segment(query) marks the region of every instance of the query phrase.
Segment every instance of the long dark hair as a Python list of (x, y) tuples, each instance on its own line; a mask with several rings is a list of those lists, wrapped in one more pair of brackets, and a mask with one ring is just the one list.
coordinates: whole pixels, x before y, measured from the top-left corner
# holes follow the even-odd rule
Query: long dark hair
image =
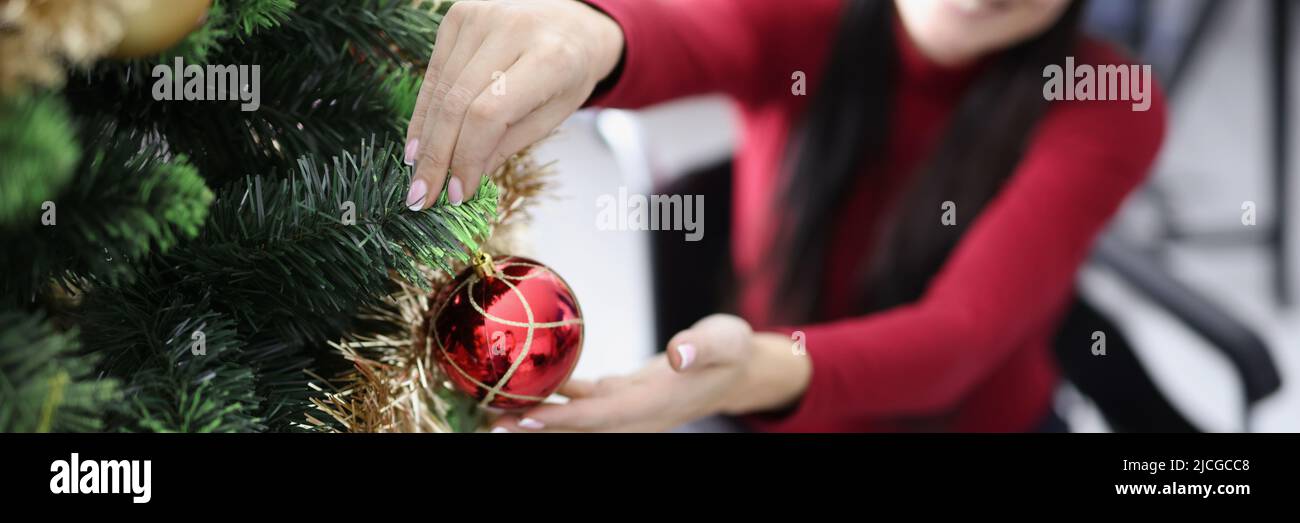
[[(888, 214), (876, 236), (878, 242), (858, 282), (858, 313), (869, 313), (908, 303), (920, 297), (976, 214), (995, 195), (1020, 160), (1026, 140), (1048, 107), (1042, 93), (1044, 66), (1062, 63), (1075, 47), (1084, 0), (1076, 0), (1050, 29), (993, 57), (966, 91), (936, 149)], [(773, 318), (785, 322), (816, 321), (824, 266), (836, 215), (865, 167), (885, 153), (892, 94), (891, 74), (898, 66), (893, 0), (849, 0), (820, 86), (789, 144), (787, 188), (773, 205), (788, 217), (777, 236), (777, 299), (773, 300)], [(953, 201), (958, 217), (954, 226), (940, 225), (941, 204)]]

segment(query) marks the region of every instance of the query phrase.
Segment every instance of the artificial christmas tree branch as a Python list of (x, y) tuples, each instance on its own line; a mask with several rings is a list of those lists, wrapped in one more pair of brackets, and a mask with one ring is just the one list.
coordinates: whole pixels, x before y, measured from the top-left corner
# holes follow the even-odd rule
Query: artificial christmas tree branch
[[(0, 325), (0, 430), (218, 431), (331, 430), (462, 430), (475, 426), (477, 413), (439, 389), (436, 371), (408, 348), (384, 357), (380, 345), (409, 339), (415, 322), (395, 311), (401, 295), (421, 302), (478, 248), (497, 253), (523, 215), (523, 202), (541, 190), (540, 169), (524, 154), (514, 159), (491, 181), (461, 206), (449, 206), (444, 193), (430, 209), (414, 213), (404, 206), (411, 170), (396, 159), (407, 124), (440, 21), (450, 3), (400, 0), (215, 0), (204, 22), (188, 38), (154, 58), (103, 59), (86, 69), (69, 69), (67, 86), (58, 92), (21, 89), (0, 95), (0, 157), (6, 159), (0, 237), (13, 246), (0, 262)], [(246, 112), (234, 101), (156, 99), (152, 70), (177, 58), (199, 65), (261, 65), (261, 108)], [(372, 398), (352, 415), (325, 414), (339, 391)], [(417, 378), (434, 389), (420, 402), (397, 392)], [(389, 336), (351, 352), (331, 350), (329, 342)], [(313, 376), (337, 376), (349, 368), (363, 378), (339, 388)], [(100, 38), (94, 51), (82, 50), (83, 64), (112, 50), (112, 39)], [(71, 13), (82, 17), (93, 1), (66, 0)], [(79, 27), (44, 10), (46, 27)], [(408, 406), (406, 419), (379, 417), (398, 403)], [(57, 223), (41, 224), (44, 204), (56, 205)], [(125, 10), (112, 22), (136, 23)], [(34, 76), (7, 69), (20, 81)], [(6, 66), (26, 57), (3, 56)]]
[[(346, 153), (326, 163), (303, 159), (297, 172), (277, 181), (251, 177), (217, 196), (202, 235), (186, 245), (148, 262), (135, 284), (91, 289), (82, 307), (90, 349), (108, 355), (108, 373), (124, 377), (141, 376), (160, 387), (132, 386), (127, 391), (136, 398), (128, 418), (149, 421), (121, 427), (127, 430), (263, 430), (263, 396), (254, 392), (263, 373), (246, 374), (241, 365), (253, 370), (279, 367), (244, 346), (267, 345), (277, 357), (289, 358), (302, 364), (281, 373), (281, 387), (306, 393), (309, 382), (303, 371), (314, 347), (338, 336), (353, 312), (388, 296), (393, 275), (416, 287), (428, 289), (421, 266), (449, 268), (485, 237), (498, 205), (496, 186), (487, 180), (474, 198), (454, 207), (444, 200), (424, 212), (410, 212), (404, 205), (405, 188), (409, 185), (409, 168), (397, 161), (395, 145), (382, 150), (366, 145), (358, 158)], [(180, 326), (196, 323), (189, 316), (206, 317), (219, 314), (224, 351), (198, 359), (177, 354), (192, 342)], [(296, 401), (273, 402), (274, 414), (286, 424), (304, 421), (307, 395), (299, 394)], [(185, 380), (208, 371), (227, 379), (196, 390)], [(196, 420), (180, 416), (187, 411), (176, 404), (183, 400), (204, 406), (205, 417)], [(179, 377), (170, 374), (181, 364), (197, 369)], [(153, 360), (130, 357), (140, 351), (154, 356)]]
[(130, 288), (100, 290), (87, 297), (83, 322), (86, 343), (105, 358), (99, 369), (124, 381), (125, 401), (113, 407), (108, 417), (110, 429), (121, 431), (184, 432), (244, 432), (265, 430), (258, 415), (262, 400), (255, 392), (255, 375), (235, 324), (227, 317), (211, 310), (205, 299), (194, 303), (194, 298), (171, 290)]
[(205, 218), (212, 196), (203, 181), (183, 157), (169, 158), (156, 147), (128, 142), (103, 141), (105, 149), (89, 151), (75, 169), (77, 182), (61, 188), (60, 195), (45, 202), (28, 201), (13, 211), (20, 215), (0, 231), (0, 242), (27, 247), (14, 250), (0, 262), (0, 293), (26, 303), (53, 277), (91, 278), (111, 282), (130, 278), (134, 269), (132, 263), (152, 252), (165, 252), (185, 239), (194, 237)]
[(6, 401), (0, 401), (0, 432), (39, 432), (94, 431), (103, 429), (102, 412), (120, 398), (115, 381), (94, 379), (95, 357), (79, 356), (76, 332), (61, 332), (39, 316), (11, 310), (0, 311), (0, 397)]
[[(331, 381), (334, 385), (322, 390), (323, 396), (312, 400), (320, 412), (310, 416), (309, 425), (322, 429), (351, 432), (471, 432), (482, 428), (485, 418), (474, 400), (452, 389), (424, 345), (423, 323), (432, 305), (427, 287), (395, 278), (396, 290), (377, 303), (361, 309), (356, 328), (342, 340), (331, 344), (354, 368)], [(498, 207), (489, 220), (492, 231), (489, 241), (480, 248), (485, 252), (498, 255), (521, 250), (519, 243), (529, 210), (548, 186), (552, 165), (536, 163), (530, 147), (515, 155), (488, 177), (499, 190)], [(423, 280), (439, 287), (448, 283), (452, 275), (466, 267), (470, 260), (458, 259), (449, 270), (425, 269)]]
[(157, 270), (179, 286), (220, 288), (219, 303), (255, 329), (272, 328), (304, 339), (321, 340), (330, 329), (316, 320), (353, 310), (358, 304), (385, 296), (390, 270), (411, 282), (418, 282), (418, 265), (449, 267), (452, 261), (465, 259), (465, 245), (472, 249), (488, 231), (488, 221), (498, 204), (495, 186), (485, 183), (479, 195), (455, 208), (444, 201), (425, 212), (409, 212), (404, 202), (410, 169), (397, 161), (395, 145), (380, 151), (365, 145), (359, 158), (347, 153), (323, 165), (304, 159), (298, 172), (278, 180), (250, 177), (223, 192), (211, 208), (211, 218), (197, 240), (162, 259)]
[[(347, 150), (355, 153), (358, 144), (374, 135), (393, 138), (403, 136), (422, 75), (412, 57), (428, 58), (442, 14), (451, 2), (412, 2), (408, 0), (316, 1), (299, 3), (286, 13), (279, 1), (228, 0), (217, 4), (207, 23), (179, 46), (202, 46), (202, 51), (179, 49), (152, 60), (107, 61), (71, 78), (65, 92), (76, 115), (93, 126), (113, 128), (119, 139), (164, 140), (172, 152), (186, 155), (215, 188), (249, 174), (292, 171), (303, 154), (337, 154)], [(259, 111), (240, 111), (238, 102), (184, 101), (157, 102), (154, 98), (154, 64), (172, 65), (174, 55), (193, 65), (257, 64), (261, 69)], [(247, 4), (258, 4), (258, 14), (246, 12)]]
[(72, 177), (80, 152), (71, 120), (63, 100), (50, 94), (34, 95), (25, 94), (0, 100), (0, 149), (4, 154), (4, 176), (0, 176), (0, 231), (8, 231), (33, 225), (32, 216), (24, 211), (41, 208), (42, 203), (55, 197)]
[(296, 169), (298, 158), (305, 154), (338, 154), (344, 151), (356, 152), (359, 144), (375, 135), (392, 138), (402, 136), (417, 95), (420, 75), (392, 63), (359, 62), (344, 56), (327, 63), (303, 60), (297, 55), (253, 48), (235, 56), (218, 58), (228, 64), (259, 64), (260, 107), (255, 111), (241, 111), (239, 101), (156, 101), (147, 68), (120, 69), (120, 65), (107, 65), (70, 80), (66, 93), (76, 116), (91, 126), (113, 130), (113, 140), (164, 141), (170, 151), (186, 155), (215, 188), (250, 174), (272, 175)]

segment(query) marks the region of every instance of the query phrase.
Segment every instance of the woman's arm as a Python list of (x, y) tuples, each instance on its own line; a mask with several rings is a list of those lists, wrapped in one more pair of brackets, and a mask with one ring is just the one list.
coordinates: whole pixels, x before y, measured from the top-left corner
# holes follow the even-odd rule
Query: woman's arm
[(622, 74), (610, 90), (594, 102), (611, 106), (636, 107), (691, 94), (718, 90), (746, 100), (781, 92), (789, 95), (794, 71), (808, 71), (822, 60), (841, 0), (800, 0), (799, 5), (774, 0), (556, 0), (500, 0), (489, 2), (464, 1), (453, 4), (442, 23), (408, 129), (405, 161), (416, 169), (406, 203), (414, 210), (424, 209), (445, 187), (453, 206), (473, 195), (483, 174), (493, 171), (520, 150), (542, 138), (588, 101), (596, 85), (607, 77), (622, 60)]
[[(1032, 336), (1044, 333), (1072, 290), (1076, 274), (1096, 236), (1131, 191), (1145, 179), (1164, 136), (1165, 118), (1163, 100), (1157, 91), (1149, 112), (1132, 112), (1130, 102), (1062, 102), (1052, 109), (1038, 128), (1019, 167), (1003, 189), (976, 219), (920, 301), (861, 318), (796, 328), (804, 333), (807, 358), (792, 352), (790, 338), (777, 334), (748, 334), (748, 326), (724, 331), (745, 334), (717, 335), (718, 329), (694, 327), (682, 339), (706, 339), (711, 365), (679, 369), (683, 354), (677, 337), (669, 347), (669, 358), (641, 372), (648, 378), (612, 382), (566, 406), (545, 406), (523, 415), (527, 419), (540, 419), (549, 430), (587, 430), (588, 423), (604, 423), (596, 429), (659, 430), (703, 415), (751, 413), (791, 407), (778, 418), (764, 420), (762, 428), (779, 431), (817, 430), (840, 421), (935, 413), (952, 407)], [(532, 429), (509, 417), (501, 422), (507, 430)], [(939, 228), (941, 209), (936, 203), (934, 225)]]
[(584, 0), (614, 18), (622, 29), (626, 42), (622, 75), (610, 91), (599, 94), (591, 103), (599, 106), (637, 108), (671, 99), (703, 93), (720, 92), (745, 102), (757, 102), (777, 96), (790, 96), (796, 70), (810, 75), (819, 70), (829, 51), (831, 35), (835, 32), (843, 0), (801, 0), (794, 2), (779, 0)]

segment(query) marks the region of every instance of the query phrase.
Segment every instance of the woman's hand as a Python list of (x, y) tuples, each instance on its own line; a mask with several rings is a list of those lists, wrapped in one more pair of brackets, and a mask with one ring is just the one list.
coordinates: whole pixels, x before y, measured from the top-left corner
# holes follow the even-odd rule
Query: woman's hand
[(737, 414), (781, 407), (797, 399), (807, 385), (810, 367), (805, 357), (791, 352), (788, 337), (772, 334), (755, 334), (744, 320), (730, 315), (715, 315), (703, 319), (671, 339), (666, 356), (658, 356), (642, 370), (630, 376), (607, 378), (594, 382), (571, 380), (559, 392), (570, 399), (568, 404), (544, 404), (518, 416), (505, 416), (496, 422), (494, 431), (525, 432), (651, 432), (668, 430), (693, 420), (717, 414)]
[[(406, 203), (415, 211), (432, 204), (447, 181), (448, 198), (454, 206), (474, 194), (482, 176), (503, 164), (509, 157), (547, 135), (586, 101), (596, 84), (613, 71), (623, 51), (623, 32), (608, 16), (577, 0), (499, 0), (490, 2), (460, 1), (452, 6), (442, 22), (408, 130), (404, 161), (417, 169)], [(452, 179), (446, 180), (450, 168)]]

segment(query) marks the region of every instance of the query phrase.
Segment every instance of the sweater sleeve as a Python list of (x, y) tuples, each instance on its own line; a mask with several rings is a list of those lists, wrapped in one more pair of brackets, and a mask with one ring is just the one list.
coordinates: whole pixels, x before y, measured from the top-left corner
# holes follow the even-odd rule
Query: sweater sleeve
[(622, 72), (616, 83), (590, 101), (589, 105), (610, 107), (637, 108), (684, 96), (721, 92), (743, 101), (757, 101), (784, 93), (788, 95), (796, 72), (811, 70), (825, 58), (843, 0), (800, 0), (797, 5), (778, 0), (585, 0), (613, 18), (623, 30), (625, 42)]
[(1031, 337), (1049, 326), (1073, 290), (1075, 276), (1098, 234), (1130, 192), (1146, 178), (1164, 136), (1165, 110), (1158, 88), (1153, 88), (1151, 108), (1145, 112), (1134, 112), (1131, 102), (1057, 102), (1036, 129), (1024, 158), (1006, 184), (973, 223), (919, 301), (872, 315), (830, 323), (801, 327), (813, 369), (810, 385), (793, 410), (779, 417), (757, 416), (750, 420), (761, 431), (810, 431), (848, 421), (932, 413), (955, 407), (961, 399)]

